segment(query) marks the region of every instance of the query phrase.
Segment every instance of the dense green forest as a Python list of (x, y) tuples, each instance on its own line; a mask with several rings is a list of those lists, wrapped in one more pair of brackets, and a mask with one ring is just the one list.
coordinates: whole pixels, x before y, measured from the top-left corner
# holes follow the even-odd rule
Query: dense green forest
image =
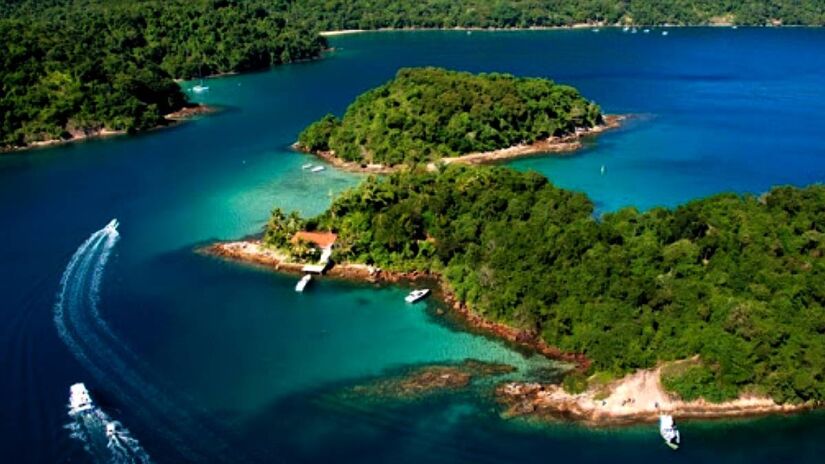
[(137, 131), (152, 128), (164, 123), (163, 115), (181, 108), (187, 100), (174, 79), (264, 68), (274, 64), (318, 57), (326, 43), (310, 26), (290, 17), (286, 1), (166, 0), (122, 1), (62, 1), (5, 3), (0, 20), (0, 36), (3, 50), (0, 59), (0, 147), (23, 146), (34, 141), (52, 139), (102, 129)]
[(825, 3), (820, 0), (305, 0), (300, 2), (306, 15), (316, 19), (323, 30), (421, 27), (440, 28), (465, 27), (538, 27), (561, 26), (592, 22), (653, 25), (668, 24), (686, 25), (728, 21), (738, 24), (763, 25), (778, 20), (785, 24), (808, 25), (825, 25)]
[(564, 350), (585, 353), (592, 361), (591, 369), (616, 375), (656, 365), (657, 361), (686, 359), (698, 354), (702, 362), (667, 376), (665, 385), (688, 398), (728, 399), (744, 391), (770, 394), (780, 402), (825, 399), (825, 187), (777, 188), (760, 197), (724, 194), (691, 202), (674, 210), (655, 209), (642, 213), (630, 207), (595, 219), (592, 202), (583, 194), (558, 189), (537, 173), (522, 173), (501, 167), (471, 168), (452, 165), (436, 173), (399, 173), (384, 177), (372, 177), (337, 198), (326, 213), (305, 222), (277, 211), (268, 227), (267, 240), (276, 245), (298, 226), (338, 232), (336, 260), (374, 264), (396, 270), (432, 270), (442, 275), (460, 299), (487, 318), (531, 331)]
[(332, 150), (336, 156), (345, 160), (390, 165), (419, 163), (474, 152), (493, 150), (545, 138), (551, 135), (571, 134), (577, 128), (589, 128), (603, 121), (599, 107), (583, 98), (574, 88), (538, 78), (519, 78), (506, 74), (473, 74), (434, 68), (409, 68), (400, 70), (392, 81), (358, 96), (340, 120), (330, 115), (311, 125), (299, 135), (299, 144), (309, 151)]

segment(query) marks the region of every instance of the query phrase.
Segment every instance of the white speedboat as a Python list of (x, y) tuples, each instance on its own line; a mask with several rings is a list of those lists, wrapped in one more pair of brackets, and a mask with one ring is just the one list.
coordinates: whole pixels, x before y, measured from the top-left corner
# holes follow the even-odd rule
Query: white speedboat
[(650, 29), (645, 29), (644, 28), (643, 33), (646, 33), (644, 34), (650, 33)]
[(630, 26), (624, 26), (622, 29), (623, 32), (628, 32), (630, 28), (628, 27)]
[(309, 283), (311, 281), (312, 277), (310, 274), (306, 274), (296, 285), (295, 290), (297, 292), (303, 292), (306, 287)]
[(303, 165), (302, 164), (302, 169), (305, 170), (309, 169), (313, 167), (313, 164), (311, 163), (307, 163)]
[(662, 34), (662, 36), (666, 36), (670, 33), (667, 31), (663, 31)]
[(409, 303), (414, 303), (426, 297), (430, 293), (430, 289), (416, 289), (411, 292), (405, 297), (405, 301)]
[(317, 166), (313, 168), (310, 171), (314, 173), (320, 172), (326, 169), (325, 168), (324, 166), (323, 166)]
[(660, 434), (669, 447), (674, 450), (678, 449), (680, 444), (680, 434), (671, 415), (660, 415)]
[(75, 415), (93, 408), (93, 403), (88, 391), (83, 383), (75, 383), (70, 388), (70, 392), (69, 415)]
[(207, 86), (199, 85), (195, 85), (192, 89), (193, 92), (198, 93), (202, 93), (209, 90), (209, 87)]

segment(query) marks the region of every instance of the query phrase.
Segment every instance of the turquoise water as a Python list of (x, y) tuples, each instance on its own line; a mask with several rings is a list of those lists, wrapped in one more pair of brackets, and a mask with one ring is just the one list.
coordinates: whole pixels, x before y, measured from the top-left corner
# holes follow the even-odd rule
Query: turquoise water
[[(820, 439), (825, 420), (820, 414), (731, 422), (682, 424), (685, 449), (670, 453), (650, 427), (590, 431), (567, 423), (544, 427), (500, 419), (486, 387), (418, 401), (377, 404), (340, 395), (352, 385), (422, 364), (459, 361), (468, 357), (514, 364), (522, 375), (546, 374), (553, 365), (447, 323), (429, 305), (405, 306), (403, 288), (377, 288), (324, 280), (303, 295), (293, 293), (294, 278), (197, 255), (194, 249), (215, 239), (232, 239), (259, 232), (273, 206), (317, 214), (335, 193), (357, 183), (358, 177), (330, 169), (314, 175), (299, 169), (308, 159), (288, 149), (302, 127), (327, 112), (341, 113), (355, 95), (390, 78), (400, 66), (433, 64), (474, 71), (500, 71), (553, 78), (576, 86), (610, 112), (637, 115), (625, 128), (591, 141), (586, 150), (572, 156), (533, 158), (512, 163), (515, 168), (541, 171), (559, 185), (588, 192), (603, 212), (623, 206), (673, 205), (722, 190), (759, 193), (776, 184), (821, 182), (825, 173), (825, 30), (705, 29), (674, 29), (668, 37), (607, 31), (381, 33), (333, 38), (336, 51), (321, 61), (210, 81), (210, 92), (198, 98), (224, 108), (221, 114), (150, 134), (83, 143), (0, 158), (0, 293), (0, 393), (5, 400), (0, 417), (0, 456), (3, 462), (89, 462), (81, 442), (68, 437), (66, 406), (69, 384), (83, 380), (109, 415), (121, 421), (156, 462), (544, 462), (566, 458), (586, 462), (818, 462), (825, 448)], [(119, 240), (94, 242), (78, 253), (79, 246), (114, 217), (120, 221)], [(58, 293), (63, 299), (62, 327), (54, 321)]]

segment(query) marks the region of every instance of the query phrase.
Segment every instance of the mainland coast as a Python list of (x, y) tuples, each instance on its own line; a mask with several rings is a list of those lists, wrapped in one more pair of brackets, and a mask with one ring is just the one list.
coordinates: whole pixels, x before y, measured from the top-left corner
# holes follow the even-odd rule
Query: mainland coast
[[(773, 414), (788, 414), (813, 409), (816, 405), (811, 403), (793, 404), (779, 404), (767, 397), (747, 394), (733, 400), (715, 404), (704, 400), (683, 401), (666, 392), (661, 383), (661, 376), (664, 365), (642, 370), (604, 384), (592, 385), (583, 393), (568, 393), (560, 385), (524, 382), (508, 382), (500, 384), (495, 390), (496, 401), (503, 407), (502, 417), (508, 418), (519, 417), (537, 421), (573, 420), (589, 426), (616, 426), (655, 422), (661, 414), (670, 414), (679, 419), (702, 419), (752, 417)], [(502, 339), (515, 346), (537, 352), (549, 358), (571, 363), (574, 369), (584, 373), (591, 363), (583, 354), (565, 352), (548, 344), (536, 333), (515, 328), (485, 319), (459, 300), (441, 276), (426, 272), (396, 272), (356, 263), (335, 263), (324, 274), (331, 278), (380, 284), (413, 283), (425, 283), (434, 287), (434, 295), (446, 304), (454, 315), (471, 330)], [(291, 262), (285, 254), (264, 245), (260, 240), (249, 240), (216, 243), (203, 248), (199, 252), (224, 259), (261, 266), (280, 272), (301, 274), (304, 263)]]

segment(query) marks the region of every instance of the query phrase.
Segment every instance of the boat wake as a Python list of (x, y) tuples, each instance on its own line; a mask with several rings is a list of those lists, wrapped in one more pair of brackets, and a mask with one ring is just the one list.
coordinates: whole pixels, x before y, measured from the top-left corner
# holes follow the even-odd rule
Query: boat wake
[[(54, 308), (54, 321), (59, 335), (73, 355), (101, 387), (110, 392), (156, 434), (166, 440), (185, 460), (204, 461), (205, 457), (190, 447), (192, 443), (207, 444), (208, 450), (202, 450), (212, 458), (219, 456), (226, 448), (220, 437), (194, 418), (156, 386), (157, 382), (147, 381), (151, 377), (142, 363), (101, 317), (98, 303), (105, 268), (113, 249), (119, 240), (118, 223), (115, 219), (89, 237), (76, 251), (65, 268)], [(130, 460), (108, 462), (142, 462), (134, 459), (132, 444), (138, 444), (127, 433), (122, 436), (115, 434), (119, 439), (109, 444), (109, 450), (122, 448), (117, 456), (127, 456)], [(72, 433), (90, 443), (91, 436), (75, 423)]]
[(139, 443), (121, 423), (112, 419), (99, 407), (90, 404), (82, 410), (74, 409), (70, 399), (69, 410), (69, 415), (72, 420), (66, 427), (70, 432), (71, 437), (82, 442), (84, 448), (92, 457), (94, 462), (112, 464), (148, 464), (152, 462), (149, 456), (142, 448)]

